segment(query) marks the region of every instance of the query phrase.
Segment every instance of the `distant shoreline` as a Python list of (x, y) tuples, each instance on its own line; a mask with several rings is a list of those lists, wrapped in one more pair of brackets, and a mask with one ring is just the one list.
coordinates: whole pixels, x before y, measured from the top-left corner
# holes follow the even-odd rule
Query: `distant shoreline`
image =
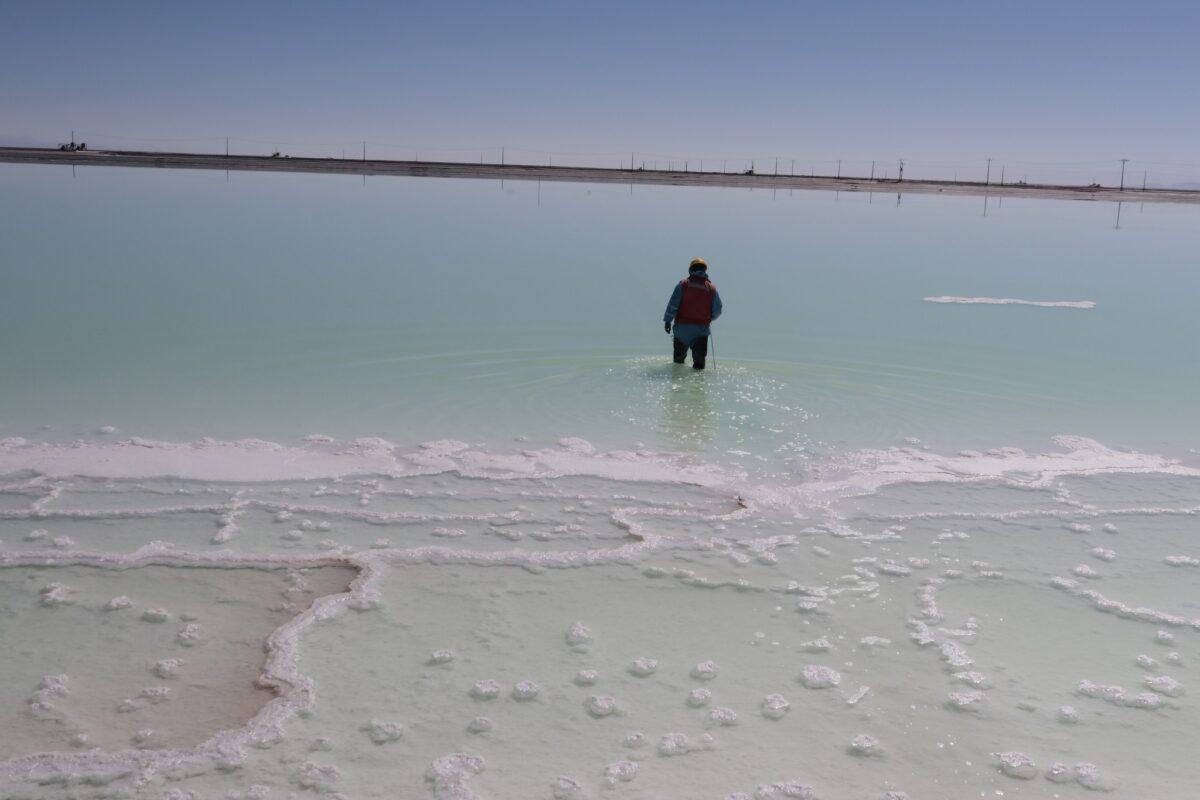
[(101, 150), (70, 151), (36, 148), (0, 148), (0, 163), (27, 163), (60, 165), (282, 172), (500, 180), (540, 181), (775, 189), (1013, 197), (1119, 202), (1200, 203), (1200, 190), (1150, 189), (1037, 184), (992, 183), (951, 181), (876, 179), (848, 177), (729, 173), (506, 164), (313, 158)]

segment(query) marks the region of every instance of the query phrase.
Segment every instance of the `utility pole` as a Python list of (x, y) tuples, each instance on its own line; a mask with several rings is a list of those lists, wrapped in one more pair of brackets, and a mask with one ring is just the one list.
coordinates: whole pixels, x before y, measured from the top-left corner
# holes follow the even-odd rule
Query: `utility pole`
[(871, 174), (870, 178), (873, 182), (874, 179), (876, 163), (874, 160), (871, 163)]
[(1121, 175), (1120, 182), (1119, 191), (1123, 191), (1123, 187), (1125, 172), (1126, 165), (1129, 160), (1128, 158), (1120, 158), (1121, 164)]
[(992, 158), (987, 158), (987, 171), (985, 177), (985, 186), (990, 183), (990, 169)]
[(365, 163), (366, 157), (366, 143), (364, 140), (362, 143), (362, 159)]
[(1142, 191), (1144, 192), (1146, 189), (1147, 175), (1147, 171), (1144, 171), (1143, 178)]
[(839, 159), (837, 163), (837, 173), (836, 177), (840, 180), (841, 167), (842, 161)]
[(792, 159), (791, 162), (790, 175), (794, 177), (794, 171), (795, 159)]
[(1002, 165), (1002, 170), (1000, 180), (1000, 185), (1003, 186), (1005, 182), (1005, 175), (1006, 165)]
[(227, 158), (229, 155), (229, 138), (227, 135), (225, 138), (225, 154)]
[(904, 162), (902, 158), (899, 161), (898, 175), (897, 182), (901, 182), (903, 179), (903, 174)]
[(777, 158), (776, 156), (775, 161), (774, 176), (778, 176), (778, 157)]
[(503, 166), (505, 163), (505, 149), (502, 145), (501, 152), (501, 165)]

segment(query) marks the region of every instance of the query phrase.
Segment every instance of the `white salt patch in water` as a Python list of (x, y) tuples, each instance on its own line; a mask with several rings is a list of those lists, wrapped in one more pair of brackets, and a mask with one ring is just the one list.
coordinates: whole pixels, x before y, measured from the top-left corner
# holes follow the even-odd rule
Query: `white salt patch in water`
[(710, 723), (721, 726), (731, 726), (737, 724), (738, 720), (738, 716), (735, 711), (726, 707), (715, 707), (708, 713), (708, 719)]
[(691, 677), (698, 680), (708, 681), (714, 679), (717, 675), (719, 671), (718, 665), (713, 661), (704, 661), (696, 665), (691, 671)]
[(154, 664), (151, 671), (159, 678), (166, 679), (177, 677), (184, 663), (182, 659), (176, 658), (168, 658), (159, 661)]
[(493, 699), (499, 696), (501, 692), (501, 687), (495, 680), (489, 679), (485, 679), (474, 682), (470, 690), (470, 695), (474, 698), (480, 700), (488, 700)]
[(541, 690), (539, 686), (535, 682), (528, 680), (522, 680), (515, 684), (512, 691), (512, 698), (519, 701), (528, 701), (537, 698)]
[(633, 675), (639, 677), (647, 677), (652, 674), (657, 670), (658, 662), (656, 659), (643, 657), (637, 659), (630, 664), (628, 668), (628, 672)]
[(1024, 753), (1013, 751), (993, 753), (999, 762), (999, 769), (1007, 776), (1024, 780), (1030, 780), (1037, 777), (1038, 773), (1035, 761)]
[(630, 749), (638, 749), (645, 746), (647, 742), (645, 735), (640, 732), (633, 732), (626, 735), (622, 741), (623, 746)]
[(639, 766), (636, 762), (625, 760), (621, 760), (608, 765), (604, 769), (605, 780), (608, 786), (614, 786), (619, 782), (629, 782), (633, 780), (637, 773)]
[(361, 730), (365, 732), (373, 743), (380, 745), (396, 741), (402, 738), (405, 726), (397, 722), (373, 720), (362, 726)]
[(1081, 722), (1081, 718), (1079, 712), (1073, 706), (1065, 705), (1059, 708), (1056, 715), (1057, 720), (1063, 724), (1074, 725)]
[(1153, 710), (1161, 707), (1166, 703), (1160, 696), (1151, 692), (1146, 692), (1134, 694), (1117, 685), (1100, 685), (1087, 680), (1082, 680), (1075, 691), (1082, 696), (1100, 699), (1114, 705), (1126, 707)]
[(773, 720), (778, 720), (783, 718), (791, 708), (790, 704), (781, 694), (769, 694), (763, 699), (761, 708), (763, 717)]
[(181, 645), (187, 647), (191, 647), (199, 643), (202, 637), (202, 630), (200, 625), (193, 622), (189, 622), (184, 625), (176, 635), (176, 641)]
[(432, 652), (426, 662), (429, 665), (443, 665), (451, 663), (455, 660), (455, 654), (452, 650), (446, 649), (440, 649)]
[(849, 746), (849, 752), (853, 755), (861, 757), (872, 757), (882, 755), (882, 748), (880, 742), (876, 737), (866, 734), (859, 734), (853, 738)]
[(947, 707), (957, 711), (977, 713), (980, 711), (985, 700), (985, 696), (983, 692), (979, 691), (969, 691), (952, 693), (948, 696)]
[(754, 800), (816, 800), (816, 796), (811, 786), (796, 781), (765, 784), (761, 784), (757, 787), (753, 796)]
[(1164, 563), (1170, 566), (1181, 567), (1195, 567), (1200, 566), (1200, 558), (1196, 558), (1182, 555), (1174, 555), (1163, 558)]
[(484, 770), (484, 762), (482, 758), (464, 753), (453, 753), (436, 758), (425, 777), (432, 786), (434, 800), (473, 800), (478, 796), (468, 787), (468, 780)]
[(1143, 682), (1149, 689), (1160, 694), (1171, 697), (1177, 697), (1181, 696), (1185, 693), (1185, 689), (1182, 683), (1172, 677), (1163, 675), (1165, 676), (1147, 676), (1143, 678)]
[(1101, 547), (1095, 547), (1089, 552), (1092, 556), (1103, 561), (1110, 562), (1114, 561), (1117, 557), (1116, 551)]
[(495, 726), (494, 721), (485, 716), (477, 716), (471, 720), (467, 727), (468, 732), (475, 734), (480, 734), (492, 731)]
[(582, 800), (585, 796), (583, 788), (579, 782), (575, 780), (564, 776), (559, 776), (552, 785), (552, 796), (553, 800)]
[(616, 701), (612, 696), (604, 695), (587, 697), (584, 704), (588, 714), (595, 718), (601, 718), (610, 716), (617, 712), (618, 708)]
[(711, 700), (712, 695), (711, 690), (704, 688), (699, 688), (689, 691), (686, 701), (687, 705), (696, 708), (702, 707), (708, 705)]
[(588, 627), (581, 622), (574, 622), (565, 635), (567, 644), (573, 647), (590, 644), (592, 641), (592, 634)]
[(688, 736), (682, 733), (668, 733), (661, 737), (657, 747), (658, 755), (668, 757), (684, 755), (692, 751), (694, 746)]
[(807, 689), (822, 689), (836, 687), (841, 683), (841, 675), (835, 670), (829, 667), (821, 665), (806, 665), (801, 672), (800, 681)]
[(578, 672), (573, 679), (574, 684), (581, 687), (585, 687), (594, 685), (598, 682), (599, 678), (598, 672), (594, 670), (587, 670), (585, 669)]
[(1077, 301), (1042, 301), (1008, 298), (978, 297), (948, 296), (931, 296), (922, 298), (924, 302), (943, 304), (996, 305), (1015, 305), (1051, 308), (1080, 309), (1093, 309), (1097, 303), (1089, 300)]
[(154, 623), (161, 623), (165, 622), (171, 617), (167, 610), (160, 608), (150, 608), (142, 612), (141, 619), (144, 621)]

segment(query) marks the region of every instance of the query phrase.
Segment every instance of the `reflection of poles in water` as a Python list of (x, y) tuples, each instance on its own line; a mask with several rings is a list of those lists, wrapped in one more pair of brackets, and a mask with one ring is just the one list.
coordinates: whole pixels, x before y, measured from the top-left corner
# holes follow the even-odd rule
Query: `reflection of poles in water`
[(983, 211), (982, 216), (987, 217), (989, 196), (986, 193), (984, 196)]
[(1118, 201), (1117, 205), (1116, 220), (1114, 227), (1115, 230), (1120, 230), (1120, 220), (1123, 203), (1122, 201)]
[[(686, 449), (699, 449), (712, 440), (714, 432), (713, 412), (708, 394), (707, 376), (688, 367), (685, 373), (673, 375), (669, 380), (664, 397), (663, 433), (677, 446)], [(672, 369), (676, 373), (684, 371)]]

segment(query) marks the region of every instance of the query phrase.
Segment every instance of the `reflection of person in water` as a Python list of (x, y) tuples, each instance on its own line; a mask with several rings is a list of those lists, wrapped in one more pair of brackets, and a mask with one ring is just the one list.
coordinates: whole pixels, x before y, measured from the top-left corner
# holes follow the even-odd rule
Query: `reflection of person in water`
[(712, 440), (714, 432), (714, 414), (708, 393), (708, 381), (683, 379), (676, 372), (668, 381), (664, 394), (664, 416), (662, 425), (664, 434), (681, 449), (699, 449)]

